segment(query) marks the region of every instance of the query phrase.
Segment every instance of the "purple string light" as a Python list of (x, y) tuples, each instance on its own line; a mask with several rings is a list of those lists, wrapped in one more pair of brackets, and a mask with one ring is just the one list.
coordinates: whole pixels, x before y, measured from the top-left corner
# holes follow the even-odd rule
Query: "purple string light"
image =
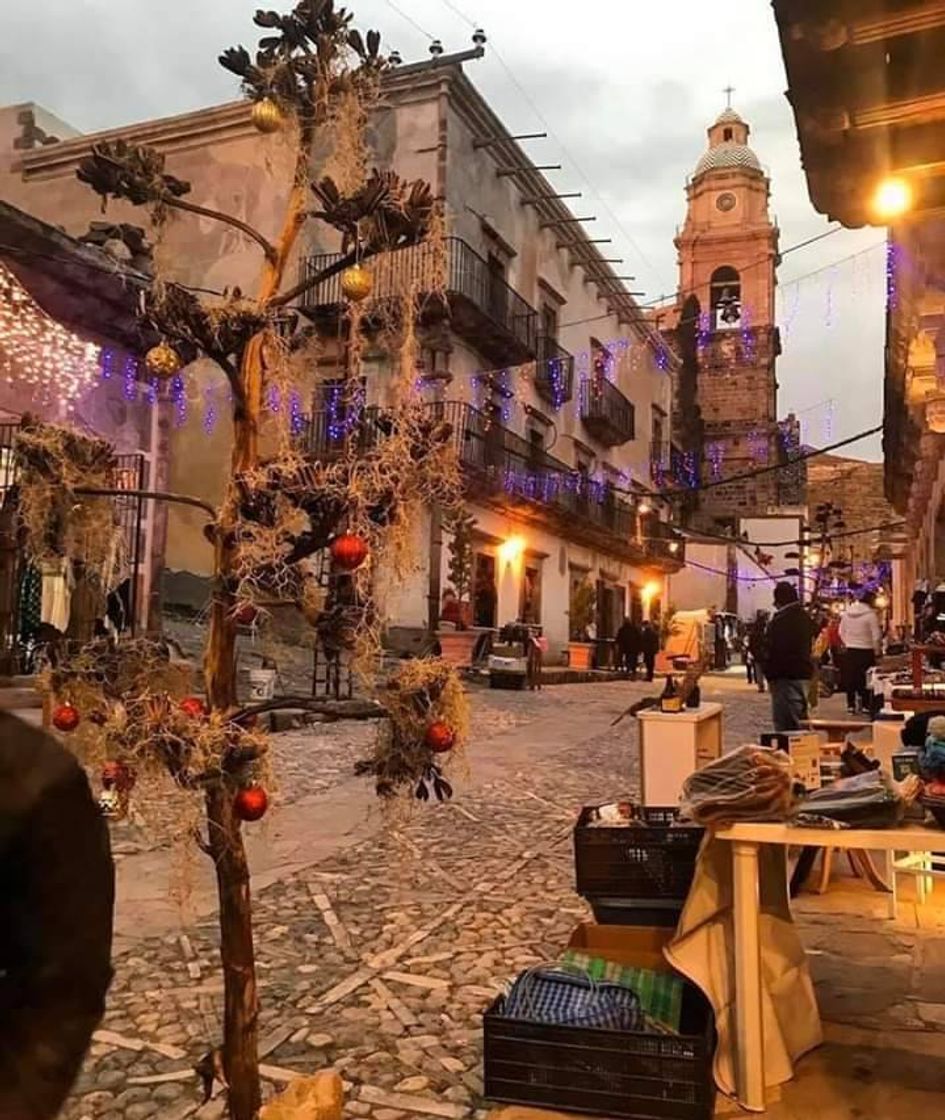
[(138, 394), (137, 381), (138, 367), (136, 359), (130, 355), (126, 357), (123, 367), (123, 394), (126, 400), (133, 401), (137, 399)]
[(205, 398), (203, 422), (203, 427), (206, 434), (211, 435), (215, 428), (217, 416), (215, 401), (215, 390), (212, 385), (208, 385), (205, 392)]
[(175, 426), (179, 428), (184, 426), (187, 418), (186, 395), (186, 389), (183, 377), (178, 374), (173, 379), (171, 385), (171, 394), (174, 407), (174, 418)]
[(110, 381), (114, 373), (115, 351), (109, 348), (103, 348), (101, 352), (101, 377), (103, 381)]
[(273, 384), (269, 386), (267, 394), (267, 405), (270, 411), (277, 414), (281, 408), (281, 392), (278, 384)]
[(290, 431), (292, 435), (299, 435), (302, 431), (304, 427), (304, 418), (302, 414), (301, 397), (297, 391), (292, 391), (289, 396), (289, 403)]

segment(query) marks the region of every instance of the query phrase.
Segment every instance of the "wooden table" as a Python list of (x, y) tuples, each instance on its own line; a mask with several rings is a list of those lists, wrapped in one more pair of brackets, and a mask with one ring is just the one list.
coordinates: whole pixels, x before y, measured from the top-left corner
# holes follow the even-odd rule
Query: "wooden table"
[(656, 709), (647, 709), (637, 713), (640, 739), (641, 798), (643, 806), (656, 807), (674, 806), (678, 804), (683, 784), (688, 776), (722, 755), (722, 705), (718, 703), (704, 703), (694, 709), (685, 708), (678, 713), (663, 713)]
[(761, 843), (785, 846), (820, 846), (825, 848), (883, 851), (887, 854), (886, 866), (890, 882), (894, 877), (894, 853), (898, 851), (927, 852), (945, 852), (945, 831), (933, 828), (917, 827), (882, 830), (851, 829), (847, 830), (812, 829), (780, 824), (740, 823), (715, 832), (718, 839), (732, 843), (734, 903), (734, 931), (736, 1046), (735, 1061), (737, 1096), (745, 1110), (765, 1112), (765, 1090), (759, 910), (758, 852)]

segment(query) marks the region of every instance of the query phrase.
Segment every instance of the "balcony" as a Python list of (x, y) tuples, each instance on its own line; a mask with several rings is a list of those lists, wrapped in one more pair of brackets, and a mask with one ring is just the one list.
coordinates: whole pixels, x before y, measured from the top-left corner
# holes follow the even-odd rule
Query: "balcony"
[[(430, 289), (443, 289), (448, 300), (448, 309), (438, 300), (426, 300), (422, 313), (427, 320), (442, 316), (447, 309), (453, 330), (484, 356), (500, 365), (529, 361), (538, 355), (538, 313), (465, 240), (445, 238), (445, 255), (435, 245), (423, 244), (402, 249), (373, 258), (368, 265), (374, 277), (373, 300), (375, 304), (398, 299), (417, 289), (420, 296), (431, 294)], [(309, 317), (336, 316), (344, 301), (341, 290), (341, 278), (339, 273), (304, 294), (301, 307)], [(303, 260), (302, 279), (318, 273), (341, 259), (341, 254), (320, 254)]]
[(580, 402), (581, 419), (590, 434), (601, 443), (609, 447), (620, 445), (635, 438), (635, 406), (609, 381), (604, 376), (596, 375), (582, 380)]
[(541, 334), (538, 338), (538, 353), (535, 378), (535, 387), (539, 396), (556, 410), (573, 398), (574, 357), (552, 338)]
[[(450, 425), (468, 493), (482, 502), (503, 507), (515, 506), (567, 538), (597, 545), (624, 557), (628, 562), (677, 569), (683, 561), (682, 543), (655, 517), (646, 517), (647, 527), (643, 527), (634, 505), (619, 496), (611, 485), (583, 476), (565, 463), (488, 417), (485, 413), (463, 402), (446, 402), (426, 405)], [(307, 419), (298, 438), (305, 452), (326, 462), (338, 456), (347, 448), (363, 454), (384, 438), (383, 410), (371, 406), (341, 425), (334, 419), (330, 424), (325, 411)]]
[(650, 477), (656, 489), (685, 489), (695, 487), (698, 483), (698, 457), (696, 453), (686, 453), (675, 444), (667, 442), (651, 445), (650, 466)]

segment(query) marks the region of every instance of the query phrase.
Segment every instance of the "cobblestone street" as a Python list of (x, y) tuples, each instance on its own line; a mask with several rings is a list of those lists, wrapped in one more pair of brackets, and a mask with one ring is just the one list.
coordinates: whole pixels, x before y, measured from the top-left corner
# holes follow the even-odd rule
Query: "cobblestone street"
[[(275, 748), (283, 791), (267, 825), (247, 828), (254, 877), (263, 1072), (270, 1093), (294, 1076), (333, 1064), (347, 1080), (347, 1115), (386, 1120), (415, 1115), (455, 1120), (482, 1115), (481, 1013), (508, 975), (557, 956), (587, 908), (573, 892), (572, 824), (580, 805), (636, 793), (637, 773), (634, 720), (611, 726), (616, 715), (653, 686), (625, 683), (557, 687), (537, 694), (476, 691), (467, 776), (457, 775), (455, 801), (445, 806), (420, 805), (406, 817), (379, 812), (368, 784), (349, 776), (372, 731), (363, 725), (336, 724), (280, 735)], [(202, 1108), (193, 1065), (219, 1038), (222, 1005), (212, 884), (201, 867), (186, 918), (166, 899), (170, 857), (165, 851), (136, 850), (130, 841), (119, 861), (118, 953), (108, 1012), (64, 1117), (108, 1120), (221, 1116), (221, 1098)], [(925, 1053), (945, 1055), (945, 975), (929, 979), (938, 947), (906, 920), (890, 936), (865, 915), (873, 900), (861, 895), (842, 927), (819, 909), (820, 899), (802, 906), (827, 1015), (865, 1037), (880, 1029), (921, 1038)], [(767, 700), (734, 678), (706, 680), (704, 697), (726, 702), (726, 746), (743, 743), (767, 725)], [(851, 983), (841, 933), (861, 930), (854, 952), (863, 952), (867, 974), (854, 981), (856, 993), (869, 981), (875, 992), (868, 1006), (843, 999)], [(889, 954), (902, 964), (881, 976), (877, 958)], [(944, 1087), (943, 1074), (928, 1072), (921, 1085)], [(822, 1065), (829, 1047), (810, 1060)]]

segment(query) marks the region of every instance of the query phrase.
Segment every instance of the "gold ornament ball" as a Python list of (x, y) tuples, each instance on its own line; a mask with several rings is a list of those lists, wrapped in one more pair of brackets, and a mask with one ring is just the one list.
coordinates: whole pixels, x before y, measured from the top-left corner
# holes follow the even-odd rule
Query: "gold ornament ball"
[(251, 112), (252, 123), (259, 132), (266, 134), (276, 133), (284, 126), (284, 116), (282, 110), (272, 99), (267, 97), (254, 103)]
[(147, 351), (145, 362), (148, 372), (152, 375), (162, 379), (166, 379), (175, 376), (183, 366), (180, 357), (172, 347), (164, 341)]
[(373, 289), (373, 277), (370, 271), (357, 264), (345, 270), (341, 275), (341, 289), (346, 298), (352, 302), (359, 303), (368, 297)]

